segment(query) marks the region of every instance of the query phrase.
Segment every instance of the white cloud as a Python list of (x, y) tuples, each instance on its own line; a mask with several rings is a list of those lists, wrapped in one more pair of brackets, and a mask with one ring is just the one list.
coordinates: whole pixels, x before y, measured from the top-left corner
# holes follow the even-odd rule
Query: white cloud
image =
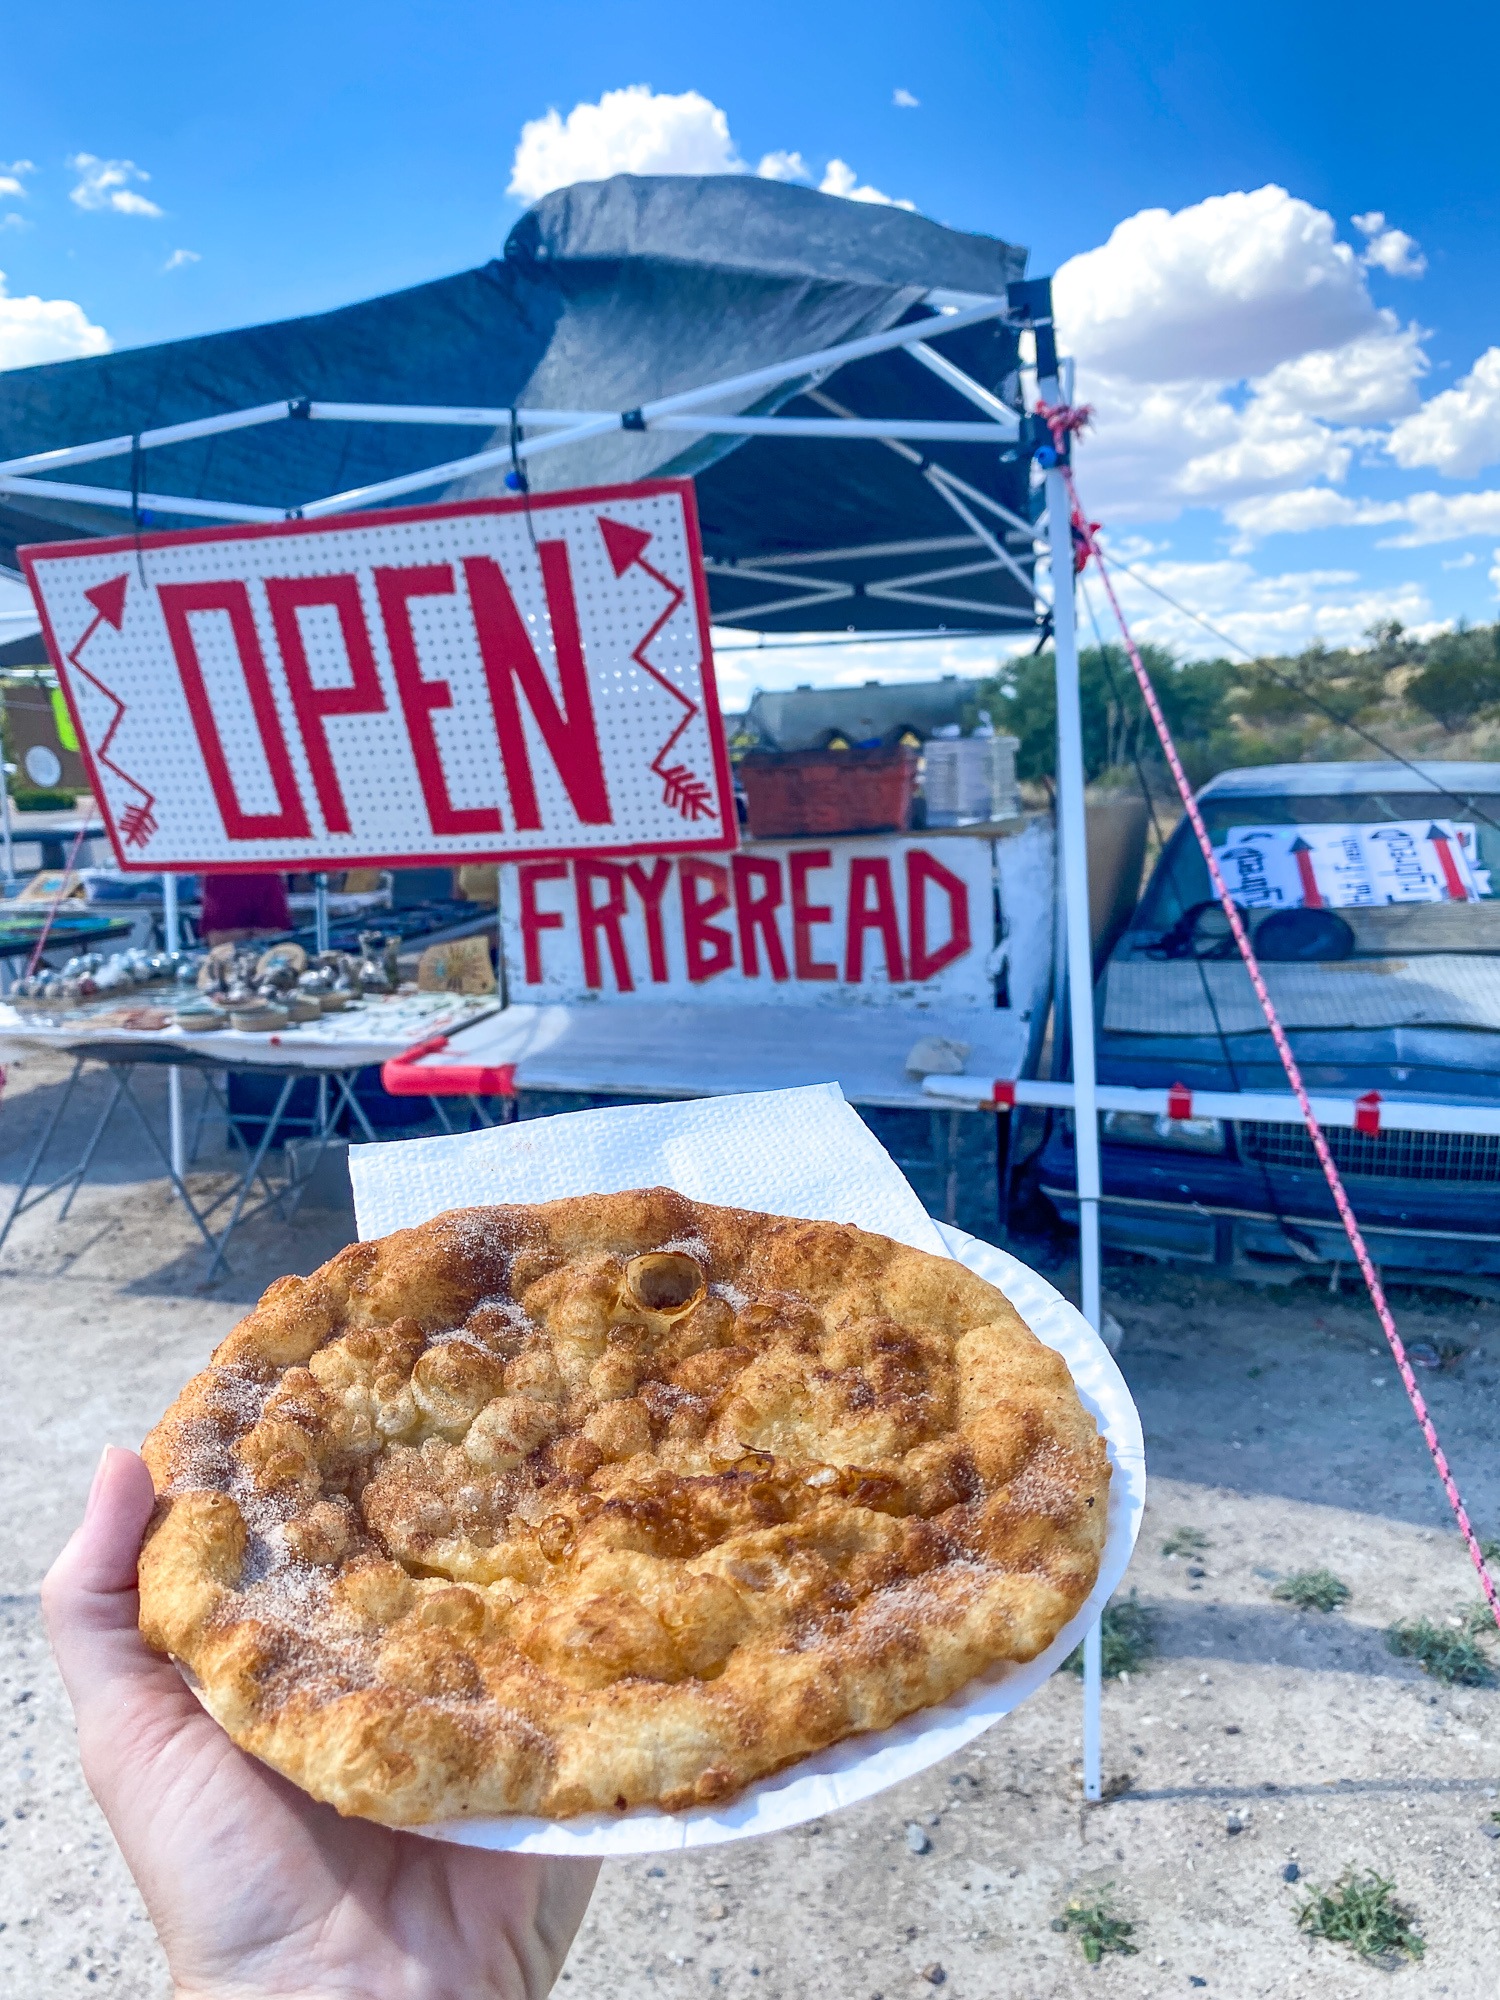
[(1411, 548), (1473, 537), (1489, 538), (1500, 533), (1500, 491), (1491, 490), (1459, 494), (1420, 492), (1395, 500), (1371, 500), (1340, 493), (1325, 487), (1310, 487), (1242, 500), (1225, 507), (1225, 517), (1239, 532), (1238, 551), (1267, 536), (1329, 529), (1403, 524), (1403, 531), (1382, 539), (1381, 547)]
[(1255, 383), (1257, 400), (1268, 412), (1311, 414), (1326, 420), (1367, 421), (1394, 418), (1417, 407), (1417, 382), (1429, 366), (1421, 345), (1423, 330), (1414, 322), (1402, 328), (1391, 314), (1382, 311), (1378, 328), (1333, 349), (1318, 349), (1283, 362)]
[(1493, 564), (1488, 573), (1488, 579), (1498, 596), (1500, 596), (1500, 547), (1494, 551), (1495, 559)]
[(604, 179), (618, 173), (655, 174), (710, 174), (743, 172), (723, 111), (697, 91), (655, 94), (648, 84), (638, 84), (603, 93), (598, 103), (579, 102), (564, 120), (555, 108), (524, 124), (515, 155), (508, 193), (529, 201), (574, 182)]
[(24, 177), (36, 173), (36, 167), (30, 160), (22, 159), (7, 163), (0, 160), (0, 198), (17, 199), (26, 197), (28, 191), (24, 184)]
[(1478, 560), (1477, 552), (1470, 550), (1454, 558), (1441, 560), (1440, 567), (1444, 570), (1463, 570), (1474, 566)]
[(1486, 465), (1500, 460), (1500, 347), (1491, 347), (1477, 360), (1471, 372), (1452, 388), (1441, 392), (1395, 426), (1390, 439), (1390, 453), (1403, 468), (1431, 466), (1452, 477), (1471, 477)]
[(0, 369), (18, 368), (38, 363), (104, 353), (111, 345), (105, 329), (90, 322), (79, 304), (63, 299), (45, 300), (36, 296), (11, 297), (5, 290), (4, 273), (0, 273)]
[(1368, 267), (1379, 268), (1391, 276), (1415, 278), (1425, 274), (1427, 261), (1416, 240), (1402, 230), (1387, 226), (1384, 214), (1378, 210), (1351, 217), (1355, 228), (1369, 240), (1360, 260)]
[(763, 156), (756, 170), (758, 177), (779, 181), (806, 181), (812, 179), (812, 173), (801, 153), (796, 151), (772, 151)]
[(80, 177), (70, 193), (70, 199), (85, 211), (108, 211), (121, 214), (158, 218), (164, 213), (159, 206), (134, 190), (132, 183), (146, 183), (151, 177), (129, 160), (107, 160), (82, 152), (71, 157), (66, 164)]
[(179, 248), (173, 250), (163, 266), (163, 272), (169, 272), (201, 261), (201, 254), (187, 249)]
[(1336, 240), (1332, 217), (1272, 184), (1256, 190), (1216, 196), (1174, 214), (1162, 209), (1145, 210), (1117, 225), (1106, 244), (1065, 262), (1053, 281), (1059, 331), (1080, 362), (1109, 375), (1148, 382), (1219, 379), (1231, 382), (1258, 375), (1314, 350), (1338, 347), (1381, 326), (1353, 249)]
[[(1433, 625), (1432, 606), (1422, 586), (1412, 581), (1372, 588), (1353, 570), (1313, 570), (1260, 575), (1247, 562), (1227, 559), (1215, 562), (1161, 561), (1135, 565), (1140, 575), (1203, 615), (1224, 634), (1252, 653), (1293, 653), (1313, 643), (1340, 646), (1358, 642), (1374, 623), (1394, 618), (1417, 632)], [(1224, 650), (1205, 629), (1164, 603), (1136, 579), (1117, 570), (1116, 583), (1134, 637), (1168, 647), (1186, 657), (1207, 657)], [(1106, 633), (1105, 609), (1096, 590), (1095, 607)]]
[(855, 170), (841, 159), (835, 158), (829, 161), (822, 180), (819, 184), (819, 191), (859, 202), (894, 206), (913, 211), (914, 205), (910, 200), (898, 200), (867, 184), (859, 184)]
[(921, 100), (906, 88), (898, 86), (893, 90), (892, 105), (897, 108), (918, 108)]
[(1362, 263), (1348, 244), (1338, 241), (1332, 217), (1278, 186), (1215, 196), (1181, 211), (1147, 210), (1121, 223), (1103, 246), (1064, 263), (1053, 284), (1062, 344), (1078, 359), (1078, 394), (1097, 408), (1098, 424), (1086, 454), (1088, 493), (1117, 518), (1173, 514), (1185, 504), (1228, 506), (1262, 494), (1345, 480), (1358, 451), (1385, 444), (1383, 425), (1419, 416), (1418, 383), (1428, 367), (1422, 328), (1374, 305)]
[[(576, 182), (604, 179), (616, 174), (740, 174), (750, 171), (731, 138), (726, 112), (699, 92), (655, 93), (647, 84), (638, 84), (603, 93), (598, 103), (578, 102), (564, 119), (555, 108), (524, 124), (514, 159), (508, 193), (529, 201)], [(910, 201), (897, 202), (874, 186), (862, 183), (844, 160), (832, 159), (824, 172), (819, 191), (863, 202), (912, 208)], [(778, 181), (806, 181), (814, 177), (803, 154), (792, 149), (765, 153), (754, 172), (760, 177)]]

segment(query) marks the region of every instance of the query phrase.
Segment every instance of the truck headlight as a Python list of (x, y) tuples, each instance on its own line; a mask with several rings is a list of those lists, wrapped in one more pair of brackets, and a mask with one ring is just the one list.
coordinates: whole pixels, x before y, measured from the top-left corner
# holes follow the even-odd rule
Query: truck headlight
[(1222, 1155), (1226, 1151), (1224, 1121), (1209, 1117), (1172, 1118), (1166, 1115), (1124, 1111), (1105, 1111), (1102, 1120), (1103, 1138), (1116, 1143), (1158, 1147), (1167, 1146), (1201, 1153)]

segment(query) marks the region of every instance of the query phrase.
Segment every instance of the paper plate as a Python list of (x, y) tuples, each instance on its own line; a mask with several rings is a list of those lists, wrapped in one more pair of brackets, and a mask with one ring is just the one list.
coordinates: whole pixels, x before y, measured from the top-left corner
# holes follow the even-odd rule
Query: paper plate
[(784, 1830), (869, 1798), (949, 1757), (1023, 1702), (1061, 1665), (1119, 1586), (1133, 1553), (1145, 1500), (1145, 1453), (1140, 1418), (1115, 1360), (1078, 1310), (1040, 1276), (1010, 1254), (947, 1225), (938, 1225), (952, 1255), (1002, 1291), (1038, 1337), (1065, 1357), (1080, 1396), (1106, 1440), (1112, 1472), (1105, 1543), (1098, 1578), (1084, 1606), (1043, 1653), (1027, 1664), (1007, 1664), (976, 1678), (946, 1702), (917, 1712), (885, 1730), (853, 1737), (752, 1785), (722, 1808), (670, 1814), (648, 1807), (617, 1815), (585, 1815), (562, 1822), (520, 1817), (461, 1820), (412, 1829), (427, 1837), (497, 1851), (584, 1856), (638, 1855), (704, 1847)]

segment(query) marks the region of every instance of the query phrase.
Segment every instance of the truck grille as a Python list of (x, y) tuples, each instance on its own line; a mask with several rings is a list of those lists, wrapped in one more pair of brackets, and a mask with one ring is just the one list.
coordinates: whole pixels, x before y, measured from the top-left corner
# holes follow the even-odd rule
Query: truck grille
[[(1346, 1128), (1326, 1128), (1325, 1136), (1339, 1173), (1352, 1177), (1385, 1177), (1412, 1181), (1481, 1184), (1500, 1184), (1500, 1136), (1406, 1131), (1390, 1131), (1371, 1136)], [(1322, 1172), (1308, 1132), (1301, 1126), (1244, 1121), (1236, 1125), (1240, 1157), (1273, 1166)]]

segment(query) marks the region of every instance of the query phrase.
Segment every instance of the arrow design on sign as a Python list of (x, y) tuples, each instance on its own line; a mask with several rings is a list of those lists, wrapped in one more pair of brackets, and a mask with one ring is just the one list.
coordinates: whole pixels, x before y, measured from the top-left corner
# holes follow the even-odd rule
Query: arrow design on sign
[(1469, 900), (1468, 893), (1453, 853), (1449, 837), (1440, 826), (1433, 822), (1428, 829), (1426, 838), (1434, 845), (1449, 899), (1462, 902)]
[(714, 802), (712, 790), (684, 763), (666, 764), (667, 758), (694, 718), (700, 713), (700, 705), (650, 662), (645, 653), (685, 600), (686, 592), (645, 558), (644, 552), (654, 537), (648, 531), (600, 517), (598, 523), (614, 573), (618, 580), (634, 563), (669, 593), (669, 603), (631, 653), (632, 659), (686, 711), (651, 763), (652, 772), (663, 781), (663, 803), (690, 820), (713, 817)]
[(1319, 909), (1324, 907), (1324, 901), (1317, 882), (1313, 862), (1313, 851), (1309, 842), (1299, 835), (1292, 843), (1289, 851), (1295, 858), (1302, 889), (1305, 907)]
[(127, 846), (145, 847), (157, 829), (154, 794), (110, 758), (109, 750), (128, 705), (80, 661), (80, 654), (103, 622), (118, 631), (122, 626), (129, 574), (123, 573), (85, 591), (84, 596), (96, 611), (93, 619), (66, 658), (78, 674), (96, 688), (114, 706), (114, 714), (94, 753), (99, 764), (117, 777), (138, 796), (120, 817), (120, 832)]

